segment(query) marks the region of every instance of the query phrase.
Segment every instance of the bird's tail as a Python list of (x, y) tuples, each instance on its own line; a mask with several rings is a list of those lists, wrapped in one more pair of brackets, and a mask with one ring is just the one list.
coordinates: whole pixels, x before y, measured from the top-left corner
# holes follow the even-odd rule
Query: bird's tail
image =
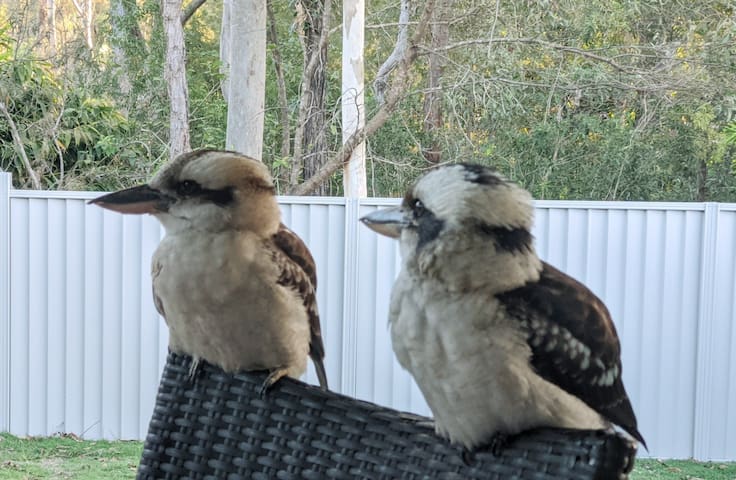
[(320, 386), (324, 390), (328, 390), (328, 384), (326, 372), (324, 366), (322, 359), (318, 358), (313, 358), (313, 363), (315, 367), (316, 372)]

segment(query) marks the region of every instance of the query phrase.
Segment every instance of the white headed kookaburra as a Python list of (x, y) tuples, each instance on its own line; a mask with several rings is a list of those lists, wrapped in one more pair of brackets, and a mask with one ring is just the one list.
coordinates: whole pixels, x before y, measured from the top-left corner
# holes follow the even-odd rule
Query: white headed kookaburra
[(392, 291), (389, 316), (393, 349), (401, 365), (412, 374), (432, 411), (437, 433), (470, 450), (487, 445), (503, 447), (505, 436), (538, 427), (582, 429), (606, 429), (615, 423), (644, 445), (634, 413), (621, 378), (620, 344), (607, 308), (587, 287), (538, 258), (530, 231), (534, 219), (531, 194), (490, 169), (479, 165), (455, 164), (434, 169), (415, 182), (399, 207), (379, 210), (362, 218), (364, 223), (377, 232), (400, 240), (402, 267)]
[(193, 356), (193, 374), (199, 361), (204, 360), (229, 372), (245, 370), (269, 370), (270, 374), (263, 387), (264, 391), (285, 375), (297, 378), (306, 370), (307, 355), (311, 356), (321, 387), (327, 389), (327, 380), (323, 364), (324, 350), (316, 301), (316, 267), (310, 252), (298, 236), (282, 224), (271, 176), (263, 163), (233, 152), (209, 150), (201, 150), (183, 154), (167, 165), (147, 184), (102, 196), (90, 202), (120, 213), (152, 214), (164, 225), (166, 234), (154, 254), (152, 262), (152, 277), (154, 301), (158, 312), (165, 318), (170, 334), (169, 346), (172, 351)]

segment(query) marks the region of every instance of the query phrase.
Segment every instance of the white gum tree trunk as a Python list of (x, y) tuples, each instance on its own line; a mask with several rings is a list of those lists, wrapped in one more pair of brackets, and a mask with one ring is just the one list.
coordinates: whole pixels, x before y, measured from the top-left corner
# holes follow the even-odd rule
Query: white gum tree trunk
[[(343, 7), (342, 93), (342, 136), (344, 144), (355, 133), (365, 126), (364, 81), (364, 46), (365, 0), (344, 0)], [(343, 178), (344, 194), (348, 197), (367, 197), (367, 186), (365, 156), (365, 143), (361, 142), (352, 152), (350, 158), (344, 166)]]
[(229, 19), (229, 25), (223, 25), (222, 33), (229, 32), (229, 38), (222, 38), (228, 44), (220, 50), (230, 58), (223, 58), (223, 63), (230, 66), (226, 86), (228, 109), (226, 137), (226, 148), (237, 151), (258, 160), (262, 160), (266, 66), (266, 54), (267, 12), (265, 0), (229, 0), (229, 15), (223, 14), (223, 20)]

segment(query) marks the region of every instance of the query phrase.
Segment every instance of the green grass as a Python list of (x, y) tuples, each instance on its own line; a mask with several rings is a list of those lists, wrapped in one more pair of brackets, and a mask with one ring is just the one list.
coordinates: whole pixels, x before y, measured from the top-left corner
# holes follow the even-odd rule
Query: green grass
[(736, 463), (706, 462), (700, 462), (688, 460), (667, 460), (663, 461), (657, 460), (643, 459), (636, 462), (635, 468), (630, 477), (633, 480), (720, 480), (736, 480)]
[[(117, 479), (133, 479), (142, 449), (142, 442), (130, 442), (82, 441), (72, 436), (61, 437), (21, 439), (7, 434), (0, 434), (0, 480), (53, 479), (108, 480)], [(673, 460), (669, 461), (647, 460), (638, 460), (631, 476), (631, 480), (736, 480), (736, 463), (710, 463)]]
[(33, 438), (23, 439), (5, 434), (0, 434), (0, 480), (45, 479), (103, 480), (134, 479), (143, 443), (122, 441), (115, 442), (97, 441), (82, 441), (72, 436), (45, 438)]

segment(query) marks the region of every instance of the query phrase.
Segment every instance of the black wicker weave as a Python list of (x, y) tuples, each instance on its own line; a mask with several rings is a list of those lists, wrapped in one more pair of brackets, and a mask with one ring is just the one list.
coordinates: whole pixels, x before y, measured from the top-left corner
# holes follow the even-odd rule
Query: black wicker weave
[(598, 431), (538, 430), (513, 437), (499, 458), (486, 451), (475, 452), (469, 466), (464, 463), (461, 450), (436, 436), (430, 419), (393, 410), (319, 389), (291, 379), (282, 379), (263, 397), (258, 392), (266, 373), (228, 374), (206, 363), (193, 381), (187, 379), (191, 358), (170, 353), (163, 373), (138, 472), (138, 478), (193, 479), (346, 479), (351, 478), (400, 479), (595, 479), (624, 478), (633, 466), (636, 450), (633, 444), (621, 436)]

